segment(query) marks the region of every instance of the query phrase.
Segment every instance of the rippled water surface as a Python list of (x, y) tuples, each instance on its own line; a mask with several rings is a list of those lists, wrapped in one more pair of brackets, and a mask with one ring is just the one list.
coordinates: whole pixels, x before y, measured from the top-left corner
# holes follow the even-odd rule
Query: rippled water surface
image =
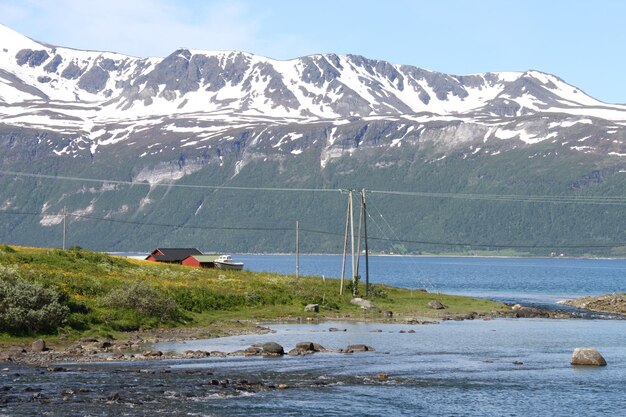
[[(0, 406), (0, 415), (190, 415), (235, 416), (314, 415), (330, 416), (349, 415), (456, 415), (528, 416), (623, 415), (625, 398), (623, 389), (626, 379), (626, 321), (590, 320), (499, 319), (488, 321), (443, 322), (437, 325), (423, 325), (334, 323), (272, 326), (276, 333), (157, 345), (162, 350), (183, 350), (195, 349), (233, 351), (259, 342), (276, 341), (289, 350), (299, 341), (314, 341), (330, 348), (340, 348), (352, 343), (363, 343), (373, 346), (377, 351), (351, 354), (319, 353), (302, 357), (262, 358), (227, 357), (185, 361), (90, 364), (64, 364), (65, 372), (41, 372), (28, 368), (10, 367), (0, 373), (8, 392), (0, 386), (1, 397), (10, 401)], [(599, 349), (609, 364), (606, 368), (577, 368), (569, 364), (573, 348), (591, 345)], [(264, 384), (251, 390), (236, 388), (235, 383), (242, 380)], [(232, 384), (218, 389), (211, 383), (226, 380)], [(66, 401), (62, 398), (68, 389), (74, 391)], [(379, 373), (388, 373), (389, 379), (376, 378)], [(329, 332), (331, 326), (345, 331)], [(287, 389), (278, 389), (278, 384), (287, 384)], [(119, 393), (119, 398), (110, 399), (113, 393)], [(90, 391), (82, 393), (77, 391), (82, 387)]]
[[(370, 261), (370, 282), (381, 283), (408, 288), (426, 288), (430, 291), (479, 296), (508, 301), (525, 301), (551, 303), (564, 299), (582, 296), (626, 291), (626, 259), (502, 258), (419, 257), (413, 256), (371, 256)], [(295, 255), (237, 255), (238, 259), (244, 261), (247, 269), (254, 271), (270, 271), (291, 274), (295, 273)], [(300, 257), (300, 274), (330, 277), (340, 277), (342, 259), (337, 255), (306, 255)], [(360, 273), (364, 278), (364, 258), (360, 259)], [(346, 276), (350, 274), (349, 259)]]

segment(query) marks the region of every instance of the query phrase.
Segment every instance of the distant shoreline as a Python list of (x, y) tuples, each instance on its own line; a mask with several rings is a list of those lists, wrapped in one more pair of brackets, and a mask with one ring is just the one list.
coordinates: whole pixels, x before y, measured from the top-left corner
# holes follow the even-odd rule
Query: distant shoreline
[[(550, 256), (496, 255), (484, 255), (440, 254), (394, 254), (370, 253), (369, 257), (400, 257), (423, 258), (473, 258), (496, 259), (569, 259), (592, 260), (626, 260), (626, 257), (606, 257), (558, 256)], [(133, 251), (117, 251), (115, 252), (103, 251), (103, 253), (136, 259), (142, 259), (149, 255), (149, 252)], [(235, 255), (248, 256), (296, 256), (296, 253), (255, 253), (233, 252), (227, 252)], [(300, 253), (300, 256), (344, 256), (340, 253)], [(133, 254), (135, 255), (126, 256), (123, 254)], [(347, 257), (348, 259), (352, 256), (348, 253)], [(366, 255), (362, 254), (359, 256), (363, 257)]]

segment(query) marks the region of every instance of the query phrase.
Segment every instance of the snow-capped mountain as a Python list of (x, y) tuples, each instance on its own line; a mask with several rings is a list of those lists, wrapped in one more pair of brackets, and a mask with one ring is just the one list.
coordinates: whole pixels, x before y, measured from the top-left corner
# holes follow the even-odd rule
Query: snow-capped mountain
[[(9, 125), (48, 129), (73, 135), (94, 153), (97, 148), (133, 137), (130, 131), (154, 126), (168, 131), (194, 134), (201, 139), (218, 136), (233, 128), (261, 124), (312, 123), (327, 122), (339, 124), (356, 120), (405, 120), (409, 123), (436, 121), (473, 123), (491, 128), (487, 137), (503, 139), (516, 137), (526, 142), (536, 142), (553, 137), (556, 128), (589, 122), (589, 117), (612, 121), (616, 130), (626, 123), (626, 106), (610, 105), (598, 101), (555, 76), (536, 71), (496, 73), (456, 76), (434, 72), (407, 65), (396, 65), (359, 56), (317, 55), (283, 61), (237, 52), (211, 52), (180, 49), (165, 58), (136, 58), (108, 52), (83, 51), (53, 46), (32, 40), (0, 25), (0, 122)], [(561, 120), (538, 132), (537, 126), (511, 126), (511, 119), (539, 113)]]
[(62, 113), (72, 114), (72, 109), (64, 109), (63, 105), (99, 106), (99, 114), (82, 113), (83, 118), (95, 121), (176, 114), (225, 112), (252, 116), (283, 117), (301, 121), (355, 117), (400, 115), (426, 112), (441, 115), (458, 115), (476, 113), (514, 116), (537, 111), (563, 112), (624, 120), (624, 106), (609, 106), (590, 97), (554, 76), (534, 71), (452, 76), (405, 65), (396, 65), (359, 56), (316, 55), (285, 61), (279, 61), (240, 52), (211, 52), (180, 49), (165, 58), (135, 58), (113, 53), (84, 51), (51, 46), (31, 40), (0, 25), (2, 84), (2, 102), (9, 104), (21, 103), (56, 108)]
[[(42, 213), (35, 224), (24, 221), (21, 231), (7, 220), (11, 233), (37, 234), (37, 227), (50, 228), (60, 223), (59, 208), (67, 204), (75, 216), (96, 215), (106, 219), (171, 218), (170, 209), (180, 202), (168, 194), (155, 196), (155, 185), (181, 182), (221, 184), (328, 187), (365, 186), (381, 189), (424, 189), (463, 192), (533, 193), (538, 186), (547, 194), (576, 193), (609, 184), (621, 184), (626, 167), (626, 106), (602, 103), (557, 77), (537, 71), (488, 73), (458, 76), (351, 55), (322, 54), (282, 61), (240, 52), (214, 52), (180, 49), (165, 58), (137, 58), (109, 52), (83, 51), (37, 42), (0, 25), (0, 166), (3, 170), (124, 180), (151, 185), (145, 193), (131, 188), (125, 197), (98, 198), (119, 191), (119, 185), (74, 189), (48, 188), (36, 199), (22, 192), (10, 176), (0, 178), (0, 210), (22, 209)], [(231, 208), (199, 198), (182, 217), (192, 223), (206, 212), (222, 213), (225, 223), (247, 217), (246, 201), (235, 196)], [(412, 207), (398, 206), (400, 227), (411, 233)], [(295, 213), (318, 209), (316, 205), (292, 207), (284, 211)], [(447, 234), (446, 224), (431, 231), (434, 236)], [(494, 235), (509, 229), (495, 220)], [(84, 225), (85, 240), (93, 239), (90, 229)], [(485, 209), (476, 210), (474, 217), (484, 217)], [(80, 230), (80, 217), (75, 218), (75, 230)], [(517, 222), (516, 231), (526, 226), (524, 221)], [(242, 251), (253, 247), (232, 246)], [(426, 222), (425, 230), (436, 223)]]

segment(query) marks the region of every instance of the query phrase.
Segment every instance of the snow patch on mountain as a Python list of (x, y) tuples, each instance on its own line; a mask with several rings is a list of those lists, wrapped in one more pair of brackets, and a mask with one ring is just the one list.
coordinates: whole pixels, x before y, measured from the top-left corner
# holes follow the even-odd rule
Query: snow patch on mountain
[(142, 169), (134, 178), (132, 182), (146, 182), (151, 186), (164, 183), (172, 183), (186, 176), (198, 171), (203, 167), (199, 164), (186, 164), (182, 166), (178, 165), (174, 167), (169, 164), (161, 164), (154, 167)]
[[(406, 141), (432, 141), (445, 149), (479, 141), (486, 143), (495, 138), (501, 141), (518, 140), (530, 145), (543, 141), (560, 139), (563, 132), (582, 131), (570, 140), (586, 136), (597, 139), (596, 126), (605, 125), (605, 133), (621, 143), (621, 133), (626, 123), (626, 106), (602, 103), (555, 76), (537, 71), (484, 73), (461, 76), (444, 74), (408, 65), (399, 65), (354, 55), (321, 54), (283, 61), (239, 52), (180, 49), (163, 58), (137, 58), (110, 52), (84, 51), (54, 46), (32, 40), (0, 24), (0, 124), (58, 133), (64, 138), (49, 145), (57, 156), (92, 157), (122, 144), (132, 145), (139, 140), (160, 146), (143, 145), (139, 158), (171, 151), (205, 150), (223, 164), (223, 152), (233, 151), (240, 158), (252, 158), (243, 149), (266, 145), (281, 155), (299, 155), (317, 140), (324, 143), (319, 161), (323, 169), (331, 160), (355, 152), (363, 132), (350, 128), (355, 123), (393, 123), (377, 146), (399, 147)], [(139, 173), (138, 180), (154, 184), (176, 180), (192, 173), (196, 166), (174, 165)], [(314, 137), (302, 131), (326, 126)], [(268, 134), (270, 127), (281, 127), (279, 134)]]

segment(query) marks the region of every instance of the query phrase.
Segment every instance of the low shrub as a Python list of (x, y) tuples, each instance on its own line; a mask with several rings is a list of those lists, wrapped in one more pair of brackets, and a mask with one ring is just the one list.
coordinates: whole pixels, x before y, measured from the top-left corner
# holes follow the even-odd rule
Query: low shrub
[(152, 318), (156, 318), (162, 322), (179, 319), (179, 315), (178, 306), (173, 298), (144, 282), (139, 283), (123, 285), (112, 290), (105, 296), (100, 299), (100, 305), (103, 307), (109, 307), (121, 309), (133, 310), (140, 316)]
[(1, 245), (0, 246), (0, 253), (9, 254), (16, 253), (16, 250), (12, 247), (8, 245), (4, 244), (3, 244)]
[(30, 282), (21, 278), (16, 268), (0, 266), (0, 331), (15, 335), (21, 335), (41, 333), (52, 333), (65, 324), (69, 313), (69, 308), (62, 304), (60, 300), (60, 294), (52, 288), (48, 288), (36, 282)]
[[(243, 307), (246, 305), (247, 298), (246, 295), (226, 292), (222, 292), (207, 288), (197, 288), (193, 289), (181, 288), (173, 288), (172, 293), (177, 303), (186, 310), (196, 312), (224, 310), (231, 310)], [(256, 295), (252, 297), (256, 304)]]

